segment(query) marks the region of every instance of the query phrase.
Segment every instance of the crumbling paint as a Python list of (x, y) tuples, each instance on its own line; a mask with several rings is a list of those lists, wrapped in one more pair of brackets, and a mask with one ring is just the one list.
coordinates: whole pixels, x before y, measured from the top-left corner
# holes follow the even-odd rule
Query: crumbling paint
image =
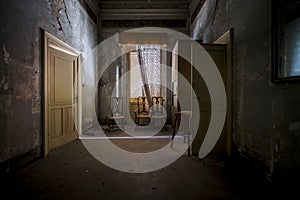
[[(24, 101), (31, 100), (33, 96), (33, 88), (34, 86), (32, 76), (29, 71), (24, 68), (14, 68), (14, 72), (12, 72), (16, 75), (12, 76), (11, 84), (12, 82), (13, 94), (14, 94), (16, 99)], [(27, 77), (27, 76), (32, 78), (29, 81)]]
[(62, 24), (60, 19), (62, 12), (64, 12), (66, 16), (68, 22), (71, 28), (72, 28), (72, 26), (67, 12), (67, 8), (64, 0), (49, 0), (51, 7), (52, 12), (52, 16), (54, 17), (59, 27), (58, 29), (59, 31), (63, 31), (63, 29)]
[[(43, 63), (42, 44), (43, 36), (41, 29), (53, 35), (82, 53), (82, 58), (85, 59), (89, 52), (87, 49), (93, 49), (97, 44), (97, 27), (89, 19), (76, 0), (47, 0), (36, 3), (21, 1), (7, 1), (3, 6), (4, 8), (1, 14), (5, 19), (2, 24), (4, 28), (0, 33), (1, 42), (0, 57), (0, 130), (1, 134), (0, 147), (0, 163), (30, 152), (37, 152), (42, 146), (42, 137), (43, 133), (42, 124), (43, 113), (41, 112), (42, 108), (43, 89)], [(77, 27), (70, 27), (74, 20), (73, 16), (76, 16)], [(59, 20), (63, 29), (63, 33), (58, 30), (59, 26), (57, 20)], [(83, 108), (90, 105), (83, 100)], [(92, 124), (93, 121), (88, 117), (88, 123)], [(18, 9), (18, 15), (14, 13)], [(93, 94), (88, 94), (92, 97)]]
[(8, 65), (10, 65), (12, 61), (11, 56), (10, 58), (10, 54), (7, 50), (5, 45), (4, 44), (2, 49), (3, 51), (3, 58), (4, 64), (7, 64), (3, 66), (4, 71), (2, 72), (4, 72), (0, 78), (0, 89), (5, 90), (3, 91), (8, 91), (10, 88), (10, 78), (8, 74)]
[(3, 57), (4, 61), (6, 64), (10, 64), (10, 55), (8, 51), (7, 50), (5, 45), (3, 45)]
[(201, 9), (195, 22), (194, 28), (193, 26), (192, 29), (192, 35), (193, 39), (202, 39), (202, 36), (205, 29), (209, 27), (209, 25), (211, 25), (216, 7), (217, 1), (218, 0), (213, 0), (209, 1), (206, 1)]
[(41, 107), (41, 99), (39, 95), (37, 93), (32, 100), (32, 114), (40, 113)]
[(215, 8), (213, 13), (213, 17), (211, 23), (211, 25), (215, 24), (219, 20), (221, 15), (221, 11), (219, 7), (220, 7), (219, 4), (219, 0), (217, 0), (216, 3)]
[[(32, 103), (32, 114), (40, 113), (41, 108), (41, 104), (40, 87), (40, 76), (39, 63), (40, 53), (39, 48), (35, 48), (35, 45), (33, 45), (33, 56), (34, 54), (33, 62), (34, 78), (34, 87)], [(38, 42), (37, 40), (36, 42)]]
[[(271, 177), (277, 169), (280, 162), (288, 169), (293, 168), (297, 159), (295, 153), (291, 154), (290, 151), (295, 151), (299, 152), (299, 147), (297, 146), (298, 133), (300, 129), (299, 112), (288, 113), (292, 108), (296, 111), (300, 106), (294, 102), (299, 102), (299, 96), (297, 92), (298, 86), (271, 84), (271, 68), (272, 64), (271, 59), (272, 52), (270, 35), (271, 27), (271, 12), (270, 1), (257, 1), (254, 5), (247, 1), (231, 0), (227, 1), (218, 1), (215, 12), (211, 9), (210, 16), (204, 17), (207, 13), (198, 14), (199, 21), (196, 27), (191, 27), (191, 33), (194, 38), (202, 40), (205, 43), (212, 43), (228, 30), (233, 27), (233, 57), (232, 61), (233, 79), (233, 141), (234, 150), (238, 150), (242, 158), (249, 158), (260, 165), (260, 168), (263, 169), (267, 176)], [(292, 163), (283, 159), (283, 155), (294, 159)], [(206, 25), (205, 29), (200, 29), (200, 25)], [(288, 138), (295, 137), (294, 141)], [(292, 130), (294, 134), (285, 134), (291, 132)]]
[(34, 132), (33, 139), (33, 143), (35, 147), (38, 147), (40, 143), (40, 140), (39, 127), (36, 121), (33, 121), (33, 126)]
[(8, 90), (9, 88), (9, 80), (8, 82), (9, 79), (5, 76), (3, 76), (1, 81), (0, 84), (0, 89), (3, 88), (4, 90)]

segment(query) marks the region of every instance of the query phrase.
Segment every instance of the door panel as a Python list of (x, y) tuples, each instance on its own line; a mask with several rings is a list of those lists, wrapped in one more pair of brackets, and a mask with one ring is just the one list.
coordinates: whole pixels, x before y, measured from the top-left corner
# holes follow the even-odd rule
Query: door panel
[(77, 138), (77, 134), (74, 121), (73, 112), (75, 112), (75, 102), (73, 99), (73, 86), (75, 82), (75, 79), (78, 68), (78, 58), (65, 52), (60, 51), (49, 47), (48, 52), (48, 81), (49, 79), (48, 86), (48, 112), (50, 116), (47, 118), (50, 120), (49, 125), (49, 148), (50, 150), (57, 147), (72, 141)]
[(55, 98), (55, 102), (71, 102), (72, 100), (72, 91), (73, 90), (69, 89), (73, 87), (73, 67), (75, 63), (74, 62), (76, 61), (70, 60), (66, 60), (62, 58), (55, 58), (55, 63), (54, 68), (55, 72), (54, 77), (54, 90), (55, 88), (54, 94)]
[(50, 136), (51, 138), (55, 138), (63, 135), (63, 114), (62, 109), (52, 109), (51, 112), (51, 124), (52, 130), (51, 128)]
[(51, 102), (52, 104), (61, 103), (72, 103), (72, 99), (73, 83), (74, 83), (73, 76), (73, 67), (76, 63), (76, 61), (69, 58), (70, 59), (67, 59), (59, 56), (63, 56), (61, 55), (57, 55), (53, 53), (52, 53), (50, 58), (54, 61), (52, 62), (51, 63), (51, 70), (50, 74), (51, 78), (51, 83), (50, 83), (52, 87), (51, 90), (51, 98), (52, 96)]
[(66, 134), (70, 134), (74, 133), (75, 129), (75, 127), (73, 117), (73, 108), (71, 107), (67, 108), (66, 109), (66, 123), (65, 121), (66, 125)]

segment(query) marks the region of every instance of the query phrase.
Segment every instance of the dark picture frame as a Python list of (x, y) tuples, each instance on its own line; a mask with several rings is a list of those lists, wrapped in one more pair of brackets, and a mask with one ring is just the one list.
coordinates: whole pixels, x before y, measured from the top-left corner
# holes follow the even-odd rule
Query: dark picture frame
[(291, 82), (300, 81), (300, 0), (272, 0), (272, 30), (273, 34), (272, 51), (272, 82)]

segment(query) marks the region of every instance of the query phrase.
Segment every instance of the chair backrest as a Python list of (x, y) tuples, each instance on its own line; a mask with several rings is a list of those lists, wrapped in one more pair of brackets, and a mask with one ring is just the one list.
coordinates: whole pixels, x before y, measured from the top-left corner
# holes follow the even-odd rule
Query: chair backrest
[(137, 99), (138, 112), (139, 114), (142, 113), (148, 114), (149, 112), (149, 105), (147, 101), (147, 98), (144, 96), (139, 96)]
[(111, 97), (111, 111), (113, 116), (122, 116), (123, 114), (123, 98), (121, 97)]
[(163, 104), (164, 100), (162, 96), (152, 96), (151, 101), (152, 99), (152, 104), (151, 111), (152, 115), (162, 115), (164, 110), (163, 108)]

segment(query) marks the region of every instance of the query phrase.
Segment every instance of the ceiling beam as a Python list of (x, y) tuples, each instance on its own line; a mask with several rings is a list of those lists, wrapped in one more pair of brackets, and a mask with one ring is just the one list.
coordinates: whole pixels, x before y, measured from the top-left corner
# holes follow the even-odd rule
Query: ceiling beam
[(151, 1), (143, 0), (145, 1), (141, 0), (132, 1), (128, 0), (101, 0), (100, 3), (100, 5), (110, 5), (125, 4), (129, 4), (127, 5), (134, 4), (144, 4), (142, 5), (149, 4), (161, 4), (165, 5), (184, 4), (188, 4), (191, 2), (188, 0), (170, 0), (166, 1), (160, 0), (149, 0)]
[(128, 13), (132, 14), (137, 13), (158, 13), (162, 14), (167, 13), (177, 14), (184, 13), (189, 13), (189, 10), (187, 9), (100, 9), (100, 15), (105, 14), (111, 13), (116, 14)]
[(113, 19), (133, 19), (131, 20), (138, 19), (187, 19), (189, 18), (189, 14), (183, 13), (176, 14), (172, 14), (164, 13), (166, 14), (158, 13), (139, 13), (133, 14), (119, 13), (121, 14), (107, 13), (109, 14), (104, 14), (100, 15), (102, 20)]
[(189, 3), (185, 1), (181, 1), (157, 2), (149, 2), (145, 0), (146, 1), (120, 1), (122, 2), (116, 1), (100, 2), (99, 7), (100, 9), (119, 8), (134, 8), (145, 9), (158, 8), (162, 8), (177, 9), (175, 8), (182, 9), (188, 9), (189, 7)]

